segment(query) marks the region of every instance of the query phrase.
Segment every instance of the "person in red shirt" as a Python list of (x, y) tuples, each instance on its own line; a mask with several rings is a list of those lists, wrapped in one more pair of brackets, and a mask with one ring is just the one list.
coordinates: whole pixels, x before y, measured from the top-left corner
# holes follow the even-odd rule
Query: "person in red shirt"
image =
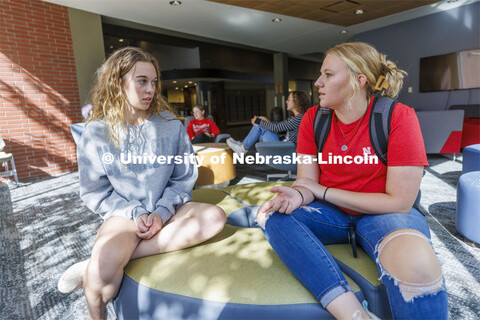
[(219, 129), (215, 122), (205, 117), (205, 111), (203, 105), (197, 105), (193, 107), (193, 113), (194, 119), (188, 123), (187, 132), (191, 140), (192, 144), (212, 142), (220, 133)]
[(271, 245), (285, 264), (336, 319), (368, 319), (377, 317), (362, 306), (345, 279), (336, 262), (325, 248), (324, 244), (349, 243), (349, 236), (355, 233), (358, 243), (378, 265), (380, 278), (386, 287), (394, 319), (448, 319), (448, 301), (440, 265), (429, 241), (430, 235), (428, 225), (422, 214), (412, 206), (419, 190), (423, 168), (428, 165), (422, 135), (414, 110), (400, 103), (396, 103), (392, 114), (386, 165), (379, 161), (359, 161), (375, 155), (369, 134), (369, 124), (374, 94), (378, 94), (375, 86), (384, 76), (386, 81), (381, 94), (395, 99), (401, 89), (405, 72), (368, 44), (358, 42), (340, 44), (328, 50), (315, 85), (318, 89), (320, 106), (333, 110), (330, 129), (321, 154), (317, 154), (313, 123), (318, 106), (308, 110), (302, 120), (299, 131), (297, 149), (301, 161), (297, 169), (297, 179), (291, 187), (275, 187), (270, 191), (277, 193), (276, 197), (262, 205), (258, 211), (257, 219)]

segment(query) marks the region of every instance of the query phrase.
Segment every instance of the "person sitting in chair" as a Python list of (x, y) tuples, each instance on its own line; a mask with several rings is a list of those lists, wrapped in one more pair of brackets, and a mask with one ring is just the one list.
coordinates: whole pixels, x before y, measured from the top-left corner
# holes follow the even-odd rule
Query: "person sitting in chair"
[(304, 92), (300, 91), (291, 91), (286, 102), (287, 109), (294, 115), (283, 121), (277, 122), (271, 122), (266, 118), (262, 116), (255, 116), (250, 120), (253, 126), (243, 142), (237, 141), (232, 138), (227, 139), (227, 143), (232, 150), (238, 154), (246, 153), (258, 140), (265, 142), (270, 142), (281, 141), (276, 132), (288, 132), (284, 141), (291, 141), (296, 144), (299, 126), (304, 113), (311, 105), (310, 100)]
[(220, 135), (220, 130), (213, 120), (209, 119), (205, 117), (205, 111), (203, 105), (197, 105), (193, 107), (193, 113), (194, 119), (188, 123), (187, 132), (192, 143), (192, 144), (213, 142), (216, 136)]

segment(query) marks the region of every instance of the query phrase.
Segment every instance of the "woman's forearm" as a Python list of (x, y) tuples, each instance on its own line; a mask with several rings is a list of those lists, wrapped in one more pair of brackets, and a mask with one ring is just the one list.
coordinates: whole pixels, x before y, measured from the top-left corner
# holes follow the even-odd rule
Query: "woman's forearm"
[(410, 202), (401, 197), (397, 197), (384, 193), (372, 193), (356, 192), (333, 188), (328, 188), (325, 194), (325, 200), (331, 203), (341, 207), (363, 213), (370, 214), (401, 213), (408, 213), (413, 205), (413, 201)]
[[(295, 187), (303, 187), (308, 189), (316, 199), (327, 201), (337, 206), (362, 213), (371, 214), (400, 213), (408, 213), (413, 205), (419, 191), (422, 176), (423, 166), (408, 166), (388, 167), (387, 172), (387, 178), (385, 192), (379, 192), (375, 193), (351, 191), (337, 188), (328, 188), (318, 183), (319, 179), (319, 173), (318, 166), (314, 164), (299, 164), (297, 172), (297, 179), (293, 185)], [(302, 160), (313, 156), (301, 155)]]
[(302, 205), (305, 205), (310, 203), (314, 201), (315, 200), (315, 196), (314, 195), (308, 188), (301, 186), (295, 186), (291, 188), (297, 189), (301, 194), (302, 196)]
[(398, 195), (397, 197), (386, 193), (370, 193), (349, 191), (335, 188), (328, 188), (317, 183), (312, 183), (311, 180), (302, 179), (296, 181), (293, 186), (295, 188), (303, 187), (309, 190), (311, 195), (317, 200), (324, 200), (340, 207), (359, 212), (369, 214), (402, 213), (408, 213), (413, 205), (414, 199), (410, 201), (406, 197)]

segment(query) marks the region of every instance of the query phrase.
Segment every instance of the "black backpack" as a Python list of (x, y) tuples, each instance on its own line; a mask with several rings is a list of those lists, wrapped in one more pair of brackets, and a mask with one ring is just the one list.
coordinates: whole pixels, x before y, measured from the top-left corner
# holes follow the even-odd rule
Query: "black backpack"
[[(369, 126), (370, 140), (376, 155), (381, 162), (385, 165), (387, 165), (387, 156), (389, 135), (391, 127), (391, 119), (394, 107), (398, 101), (391, 98), (378, 95), (375, 98), (370, 116)], [(327, 108), (323, 108), (319, 106), (315, 115), (313, 124), (314, 128), (315, 140), (317, 145), (318, 153), (322, 152), (326, 140), (330, 129), (332, 118), (332, 110)]]
[[(387, 156), (389, 136), (391, 125), (391, 119), (394, 108), (398, 100), (382, 96), (380, 91), (375, 97), (370, 116), (369, 126), (370, 140), (376, 155), (381, 162), (386, 166), (387, 164)], [(314, 128), (315, 140), (317, 145), (318, 153), (321, 153), (330, 130), (332, 115), (332, 110), (327, 108), (323, 108), (319, 106), (316, 113), (313, 124)], [(414, 207), (418, 207), (420, 202), (421, 195), (421, 191), (420, 189), (414, 204)], [(425, 168), (423, 171), (423, 175), (425, 175)]]

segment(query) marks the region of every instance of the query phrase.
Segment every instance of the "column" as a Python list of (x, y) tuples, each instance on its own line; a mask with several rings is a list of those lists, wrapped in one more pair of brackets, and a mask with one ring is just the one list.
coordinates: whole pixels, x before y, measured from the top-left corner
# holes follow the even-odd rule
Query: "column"
[(208, 93), (210, 88), (210, 83), (205, 81), (198, 81), (197, 84), (196, 89), (197, 99), (197, 103), (203, 105), (208, 114), (211, 114), (212, 112), (210, 104), (209, 97)]
[(282, 108), (283, 115), (283, 119), (286, 119), (287, 114), (285, 101), (288, 95), (288, 58), (286, 53), (279, 52), (274, 54), (274, 71), (275, 93), (275, 107), (279, 107)]

